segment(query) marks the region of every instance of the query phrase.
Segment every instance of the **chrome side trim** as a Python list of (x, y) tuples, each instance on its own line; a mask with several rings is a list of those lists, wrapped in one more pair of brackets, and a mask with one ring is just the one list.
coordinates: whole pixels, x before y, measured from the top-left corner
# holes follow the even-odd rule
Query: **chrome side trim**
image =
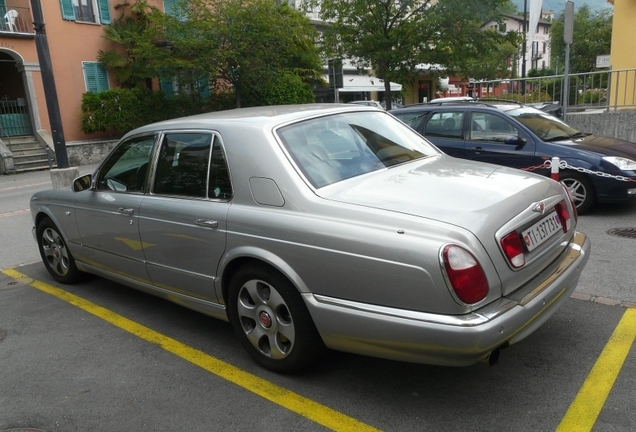
[[(315, 294), (311, 294), (318, 303), (339, 307), (380, 315), (431, 323), (464, 327), (472, 327), (487, 323), (489, 319), (482, 315), (475, 313), (471, 313), (464, 315), (450, 316), (414, 311), (393, 308), (362, 303)], [(513, 307), (517, 304), (511, 301)]]
[[(214, 309), (220, 313), (225, 314), (226, 306), (222, 304), (212, 302), (193, 297), (159, 287), (131, 278), (117, 274), (87, 263), (83, 261), (76, 261), (78, 268), (83, 271), (107, 278), (108, 279), (145, 292), (168, 299), (171, 301), (179, 304), (179, 302), (175, 301), (175, 297), (192, 304), (186, 307), (193, 308), (207, 314), (210, 314), (209, 310)], [(199, 309), (192, 306), (197, 304), (202, 306)]]

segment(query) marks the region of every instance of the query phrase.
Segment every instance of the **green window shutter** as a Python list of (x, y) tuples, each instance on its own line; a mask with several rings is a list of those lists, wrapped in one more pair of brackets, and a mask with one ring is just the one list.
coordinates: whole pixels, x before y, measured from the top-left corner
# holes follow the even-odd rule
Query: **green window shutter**
[(107, 71), (96, 62), (83, 62), (83, 67), (86, 84), (86, 88), (87, 92), (99, 92), (104, 91), (109, 89), (109, 85)]
[(177, 1), (178, 0), (163, 0), (164, 12), (164, 13), (168, 15), (174, 16), (176, 15)]
[(72, 2), (72, 0), (60, 0), (61, 9), (62, 13), (62, 16), (64, 20), (75, 20), (75, 16), (74, 9)]
[(207, 78), (203, 78), (198, 80), (198, 88), (200, 96), (204, 99), (206, 99), (210, 97), (210, 92), (209, 79)]
[(110, 10), (109, 5), (109, 0), (98, 0), (98, 4), (100, 19), (102, 24), (110, 24), (111, 22)]
[(162, 92), (163, 92), (166, 97), (170, 97), (174, 95), (173, 83), (173, 79), (160, 79), (160, 87)]
[(105, 69), (97, 63), (95, 63), (96, 68), (97, 72), (97, 79), (98, 91), (104, 91), (109, 90), (109, 86), (108, 75), (106, 69)]
[(83, 68), (86, 85), (87, 92), (98, 92), (97, 80), (96, 63), (83, 62)]

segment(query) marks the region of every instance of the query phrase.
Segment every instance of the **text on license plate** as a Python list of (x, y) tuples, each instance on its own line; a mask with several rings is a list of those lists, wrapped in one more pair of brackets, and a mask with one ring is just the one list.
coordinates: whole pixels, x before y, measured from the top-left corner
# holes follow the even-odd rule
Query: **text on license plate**
[(528, 250), (531, 251), (543, 243), (558, 231), (562, 231), (562, 227), (561, 222), (555, 211), (551, 213), (536, 223), (526, 230), (522, 232), (522, 236)]

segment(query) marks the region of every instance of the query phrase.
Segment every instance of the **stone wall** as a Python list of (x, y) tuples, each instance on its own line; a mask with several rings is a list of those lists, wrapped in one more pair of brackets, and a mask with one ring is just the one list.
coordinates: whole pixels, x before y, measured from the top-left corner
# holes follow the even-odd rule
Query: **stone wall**
[(592, 133), (596, 135), (613, 137), (636, 142), (636, 110), (622, 110), (600, 113), (568, 113), (567, 118), (567, 123), (573, 127), (584, 132)]
[(66, 143), (69, 166), (79, 166), (100, 163), (115, 145), (119, 141), (115, 140), (108, 140), (104, 141), (78, 141)]

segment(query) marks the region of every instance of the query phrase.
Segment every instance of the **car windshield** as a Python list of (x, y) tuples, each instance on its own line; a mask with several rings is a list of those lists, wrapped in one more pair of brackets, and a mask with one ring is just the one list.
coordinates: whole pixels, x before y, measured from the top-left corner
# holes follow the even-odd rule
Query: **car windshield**
[(278, 132), (282, 142), (298, 167), (315, 188), (319, 188), (349, 178), (430, 156), (440, 154), (440, 151), (411, 129), (388, 114), (367, 111), (365, 112), (345, 113), (308, 120), (280, 128)]
[(529, 107), (515, 108), (517, 109), (506, 110), (505, 113), (516, 119), (530, 129), (540, 138), (545, 141), (553, 141), (557, 140), (583, 136), (584, 134), (555, 117), (539, 110)]

